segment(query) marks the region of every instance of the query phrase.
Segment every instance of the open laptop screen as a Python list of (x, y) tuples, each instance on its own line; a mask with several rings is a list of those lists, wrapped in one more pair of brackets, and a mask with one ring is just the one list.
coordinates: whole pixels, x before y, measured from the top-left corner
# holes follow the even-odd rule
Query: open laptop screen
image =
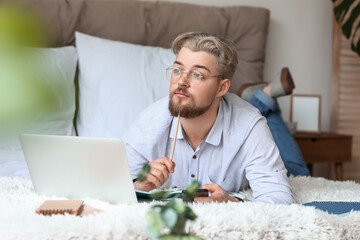
[(22, 134), (20, 139), (34, 188), (37, 193), (45, 195), (63, 197), (74, 199), (94, 198), (112, 203), (136, 203), (137, 200), (131, 177), (124, 146), (120, 139), (93, 138), (68, 136), (38, 135)]

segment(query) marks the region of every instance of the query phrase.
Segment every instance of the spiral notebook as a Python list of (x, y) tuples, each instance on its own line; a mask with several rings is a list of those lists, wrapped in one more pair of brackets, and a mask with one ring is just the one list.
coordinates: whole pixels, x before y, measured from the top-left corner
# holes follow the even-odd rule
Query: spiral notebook
[(67, 213), (75, 215), (80, 215), (82, 212), (84, 208), (84, 201), (82, 200), (46, 200), (35, 212), (38, 214), (46, 215), (59, 214), (63, 214)]

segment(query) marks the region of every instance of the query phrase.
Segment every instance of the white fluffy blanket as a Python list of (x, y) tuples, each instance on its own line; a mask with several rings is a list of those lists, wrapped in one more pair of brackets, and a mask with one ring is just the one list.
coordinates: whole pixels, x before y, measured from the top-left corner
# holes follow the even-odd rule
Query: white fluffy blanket
[[(342, 217), (328, 214), (315, 208), (302, 206), (301, 203), (323, 200), (342, 201), (360, 201), (360, 184), (353, 182), (344, 182), (332, 181), (321, 178), (298, 177), (290, 179), (294, 194), (299, 204), (287, 205), (276, 205), (260, 203), (233, 203), (221, 204), (217, 203), (205, 204), (190, 204), (199, 218), (187, 225), (187, 230), (205, 239), (360, 239), (360, 212), (351, 212), (348, 216)], [(97, 200), (85, 199), (85, 205), (105, 210), (103, 212), (82, 217), (69, 215), (43, 216), (35, 214), (34, 211), (44, 200), (56, 198), (45, 196), (39, 196), (34, 191), (30, 179), (22, 178), (0, 177), (0, 239), (147, 239), (145, 232), (145, 221), (144, 217), (150, 205), (146, 203), (142, 203), (135, 205), (111, 205)], [(244, 195), (249, 195), (251, 191), (246, 191)]]

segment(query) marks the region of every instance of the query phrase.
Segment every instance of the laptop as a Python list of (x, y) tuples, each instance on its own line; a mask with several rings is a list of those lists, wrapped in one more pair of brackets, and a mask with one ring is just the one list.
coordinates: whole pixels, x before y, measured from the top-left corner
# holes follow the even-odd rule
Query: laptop
[(33, 185), (36, 192), (43, 195), (62, 197), (74, 199), (94, 198), (114, 204), (124, 203), (129, 204), (138, 203), (129, 168), (125, 149), (121, 139), (90, 138), (86, 137), (44, 135), (21, 134), (20, 140), (28, 167)]

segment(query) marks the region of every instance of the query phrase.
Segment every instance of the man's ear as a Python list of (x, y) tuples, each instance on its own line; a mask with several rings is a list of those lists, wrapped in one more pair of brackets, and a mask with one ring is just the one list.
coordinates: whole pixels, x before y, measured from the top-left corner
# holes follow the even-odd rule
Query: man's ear
[(220, 80), (219, 88), (218, 91), (217, 96), (220, 97), (224, 95), (228, 92), (231, 83), (229, 79), (224, 79)]

